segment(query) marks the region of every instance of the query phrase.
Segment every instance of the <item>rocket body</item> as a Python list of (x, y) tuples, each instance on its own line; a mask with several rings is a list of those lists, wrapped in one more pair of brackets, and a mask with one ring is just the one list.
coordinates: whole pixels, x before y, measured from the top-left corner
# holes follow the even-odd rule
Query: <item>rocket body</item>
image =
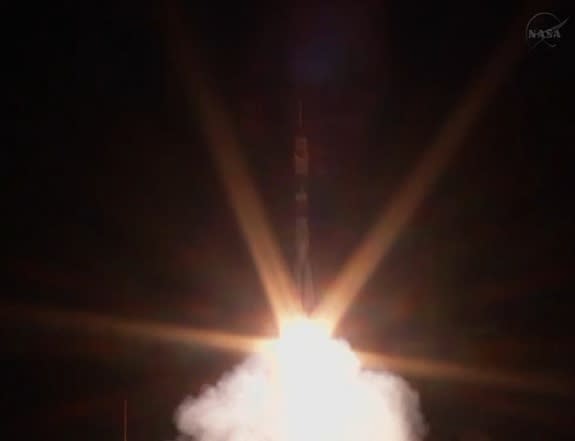
[(315, 304), (315, 299), (313, 286), (309, 252), (309, 240), (308, 197), (309, 159), (309, 151), (308, 140), (304, 133), (302, 115), (302, 109), (300, 104), (297, 133), (295, 137), (294, 154), (295, 188), (295, 260), (294, 273), (297, 292), (303, 309), (306, 314), (310, 314)]

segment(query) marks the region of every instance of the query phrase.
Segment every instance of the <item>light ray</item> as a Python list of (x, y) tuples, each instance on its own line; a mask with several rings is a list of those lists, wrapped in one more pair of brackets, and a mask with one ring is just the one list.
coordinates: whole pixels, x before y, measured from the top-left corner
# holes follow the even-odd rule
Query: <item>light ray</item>
[[(157, 322), (132, 320), (78, 311), (69, 311), (57, 309), (32, 308), (20, 305), (1, 305), (0, 316), (4, 324), (14, 322), (21, 327), (23, 323), (27, 326), (37, 325), (55, 328), (63, 328), (85, 333), (101, 333), (124, 337), (130, 337), (188, 346), (208, 347), (213, 349), (245, 354), (269, 350), (270, 346), (274, 344), (275, 339), (253, 336), (238, 335), (216, 330), (208, 330), (165, 324)], [(488, 370), (449, 362), (391, 355), (359, 350), (355, 351), (365, 368), (383, 369), (403, 375), (447, 381), (465, 382), (497, 386), (505, 388), (547, 393), (566, 394), (573, 390), (573, 384), (556, 378), (552, 379), (541, 375), (529, 375), (498, 370)], [(318, 325), (320, 330), (327, 335), (327, 330)]]
[[(458, 105), (439, 132), (435, 140), (421, 158), (413, 170), (406, 178), (399, 190), (351, 257), (346, 263), (331, 287), (325, 294), (315, 313), (317, 317), (331, 322), (334, 329), (378, 264), (390, 250), (391, 246), (439, 177), (447, 166), (481, 112), (498, 87), (506, 77), (521, 52), (517, 45), (522, 41), (517, 38), (518, 32), (511, 32), (509, 38), (503, 42), (476, 81), (472, 83)], [(516, 26), (511, 26), (514, 31)]]
[(297, 312), (298, 308), (294, 298), (295, 286), (283, 259), (269, 223), (262, 203), (240, 152), (240, 147), (229, 119), (205, 78), (198, 70), (197, 56), (193, 57), (192, 45), (186, 43), (185, 34), (178, 24), (178, 18), (172, 17), (173, 22), (169, 29), (175, 42), (171, 46), (185, 82), (186, 90), (190, 104), (196, 107), (202, 120), (202, 128), (210, 146), (221, 178), (236, 216), (238, 223), (249, 248), (270, 305), (279, 328), (284, 320)]
[(295, 302), (293, 302), (294, 286), (281, 255), (268, 221), (261, 201), (240, 154), (239, 149), (223, 112), (208, 95), (201, 98), (206, 133), (210, 141), (219, 169), (221, 177), (226, 187), (232, 205), (235, 211), (237, 219), (250, 250), (276, 318), (280, 322), (284, 321), (286, 316), (295, 311)]
[(573, 390), (574, 384), (563, 379), (537, 374), (530, 374), (493, 369), (475, 367), (451, 362), (395, 356), (365, 351), (358, 351), (357, 353), (365, 367), (384, 369), (404, 375), (416, 377), (486, 385), (502, 387), (508, 389), (520, 390), (541, 393), (552, 393), (558, 395), (570, 395)]
[(58, 309), (34, 308), (10, 305), (1, 307), (0, 316), (4, 322), (15, 321), (19, 324), (35, 324), (49, 327), (68, 328), (82, 332), (93, 332), (140, 338), (170, 343), (198, 346), (204, 346), (220, 350), (243, 353), (250, 353), (258, 350), (266, 344), (267, 340), (263, 338), (243, 336), (215, 330), (206, 330), (147, 321), (138, 321), (78, 311), (69, 311)]

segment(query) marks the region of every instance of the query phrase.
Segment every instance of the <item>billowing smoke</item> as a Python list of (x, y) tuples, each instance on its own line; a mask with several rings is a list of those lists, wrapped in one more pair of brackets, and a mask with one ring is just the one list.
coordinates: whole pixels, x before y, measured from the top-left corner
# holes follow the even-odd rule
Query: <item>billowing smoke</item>
[(333, 339), (308, 326), (299, 326), (288, 332), (264, 351), (251, 356), (221, 379), (216, 385), (205, 389), (199, 396), (186, 399), (176, 412), (176, 421), (179, 431), (186, 436), (199, 441), (415, 441), (422, 438), (424, 430), (417, 394), (404, 380), (387, 372), (364, 370), (348, 344), (343, 341)]

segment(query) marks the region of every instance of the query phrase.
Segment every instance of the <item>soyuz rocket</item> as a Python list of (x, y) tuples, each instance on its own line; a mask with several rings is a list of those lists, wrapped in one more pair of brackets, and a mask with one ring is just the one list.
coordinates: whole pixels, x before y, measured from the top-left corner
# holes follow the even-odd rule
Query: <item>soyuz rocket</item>
[(308, 141), (304, 131), (303, 112), (302, 101), (298, 102), (298, 114), (296, 131), (294, 141), (294, 161), (295, 183), (295, 255), (294, 276), (297, 295), (301, 302), (301, 306), (305, 314), (310, 314), (315, 305), (315, 299), (309, 252), (309, 247), (308, 195), (309, 159), (309, 152)]

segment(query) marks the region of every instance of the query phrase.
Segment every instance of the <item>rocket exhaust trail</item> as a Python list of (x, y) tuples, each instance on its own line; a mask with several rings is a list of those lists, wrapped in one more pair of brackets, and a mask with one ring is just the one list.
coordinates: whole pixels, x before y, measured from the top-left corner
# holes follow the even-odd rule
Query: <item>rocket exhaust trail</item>
[(315, 299), (309, 254), (309, 232), (308, 209), (308, 188), (309, 166), (309, 151), (307, 137), (305, 136), (303, 120), (303, 105), (301, 99), (298, 103), (298, 113), (296, 134), (294, 140), (294, 161), (295, 183), (295, 255), (294, 276), (297, 296), (300, 301), (303, 312), (307, 315), (311, 314), (312, 309), (315, 307)]

